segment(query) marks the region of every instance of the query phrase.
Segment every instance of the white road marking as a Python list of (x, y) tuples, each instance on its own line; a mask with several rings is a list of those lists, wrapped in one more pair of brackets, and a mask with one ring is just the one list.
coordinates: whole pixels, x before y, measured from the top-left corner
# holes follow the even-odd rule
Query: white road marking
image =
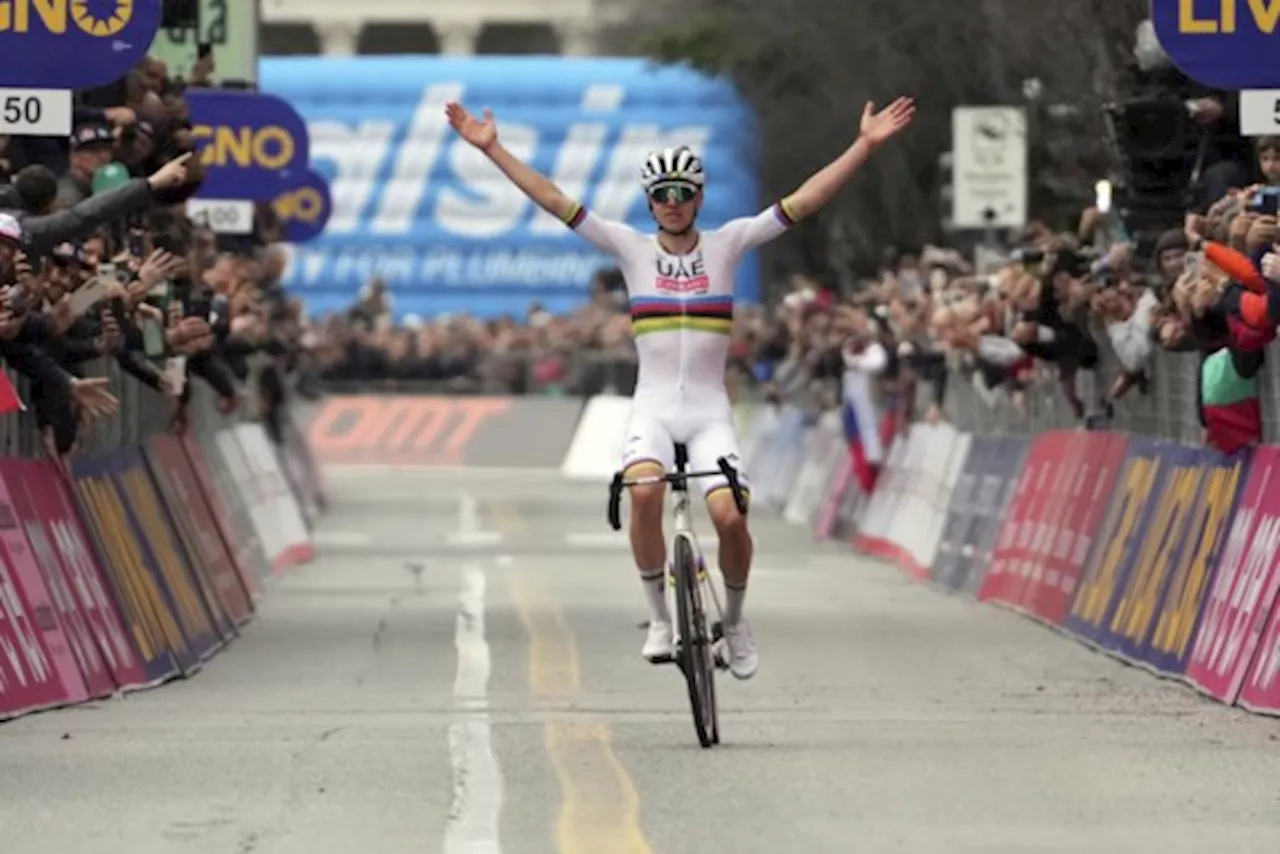
[(503, 792), (503, 779), (493, 750), (487, 700), (487, 686), (491, 668), (490, 651), (485, 634), (485, 574), (479, 566), (467, 566), (464, 570), (455, 631), (457, 666), (454, 688), (455, 706), (466, 711), (464, 716), (449, 727), (449, 747), (452, 772), (452, 804), (446, 825), (443, 854), (500, 854), (499, 821)]
[(312, 542), (316, 547), (335, 546), (363, 546), (372, 543), (372, 537), (367, 533), (355, 531), (327, 530), (320, 530), (313, 533)]
[(504, 538), (502, 532), (484, 529), (479, 517), (478, 503), (474, 496), (462, 489), (458, 494), (458, 529), (446, 535), (446, 540), (449, 544), (470, 546), (491, 545), (503, 542)]

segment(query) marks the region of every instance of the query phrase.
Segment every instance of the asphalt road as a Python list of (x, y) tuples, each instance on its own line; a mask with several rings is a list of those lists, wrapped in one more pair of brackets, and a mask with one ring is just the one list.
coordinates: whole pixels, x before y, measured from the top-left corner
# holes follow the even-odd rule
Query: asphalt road
[(247, 634), (191, 680), (119, 700), (29, 717), (0, 726), (0, 850), (17, 854), (352, 854), (545, 854), (682, 854), (705, 851), (953, 854), (1258, 853), (1280, 851), (1280, 722), (1246, 716), (1102, 657), (1015, 616), (939, 594), (776, 520), (756, 520), (759, 570), (747, 601), (761, 651), (761, 671), (750, 683), (721, 679), (723, 745), (709, 752), (698, 748), (678, 671), (641, 661), (643, 601), (624, 546), (604, 525), (601, 487), (563, 486), (553, 477), (399, 473), (331, 478), (336, 507), (318, 537), (323, 557), (279, 581)]

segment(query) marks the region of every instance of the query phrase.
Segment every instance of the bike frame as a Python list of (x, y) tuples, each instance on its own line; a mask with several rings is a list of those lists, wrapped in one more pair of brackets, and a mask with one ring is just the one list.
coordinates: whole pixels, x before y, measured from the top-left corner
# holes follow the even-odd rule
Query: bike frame
[[(716, 610), (717, 617), (722, 619), (723, 611), (716, 587), (707, 571), (704, 557), (693, 528), (691, 514), (691, 502), (686, 484), (678, 483), (673, 485), (671, 498), (672, 508), (673, 532), (671, 555), (676, 555), (676, 543), (681, 538), (687, 539), (697, 564), (696, 577), (701, 587), (709, 591)], [(677, 581), (669, 566), (668, 571), (668, 581), (674, 585)]]

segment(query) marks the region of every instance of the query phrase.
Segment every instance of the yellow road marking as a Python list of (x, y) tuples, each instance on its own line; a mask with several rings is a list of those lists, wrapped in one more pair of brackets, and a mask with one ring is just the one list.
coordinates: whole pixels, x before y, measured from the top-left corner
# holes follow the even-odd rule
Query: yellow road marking
[[(556, 827), (557, 849), (562, 854), (653, 854), (639, 823), (640, 797), (633, 781), (612, 748), (610, 727), (601, 721), (588, 719), (580, 722), (549, 722), (544, 725), (545, 743), (561, 788), (561, 804)], [(511, 596), (530, 639), (528, 671), (531, 690), (539, 698), (567, 697), (581, 693), (579, 656), (575, 636), (541, 584), (529, 573), (515, 573), (511, 579)]]

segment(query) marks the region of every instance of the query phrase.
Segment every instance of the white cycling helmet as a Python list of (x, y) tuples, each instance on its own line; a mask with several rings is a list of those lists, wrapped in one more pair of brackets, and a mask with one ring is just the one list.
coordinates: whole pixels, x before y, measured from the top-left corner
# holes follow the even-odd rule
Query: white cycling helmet
[(704, 174), (701, 161), (688, 146), (666, 148), (648, 154), (641, 172), (641, 182), (646, 192), (651, 191), (654, 187), (665, 184), (682, 184), (696, 190), (701, 189), (704, 183)]

